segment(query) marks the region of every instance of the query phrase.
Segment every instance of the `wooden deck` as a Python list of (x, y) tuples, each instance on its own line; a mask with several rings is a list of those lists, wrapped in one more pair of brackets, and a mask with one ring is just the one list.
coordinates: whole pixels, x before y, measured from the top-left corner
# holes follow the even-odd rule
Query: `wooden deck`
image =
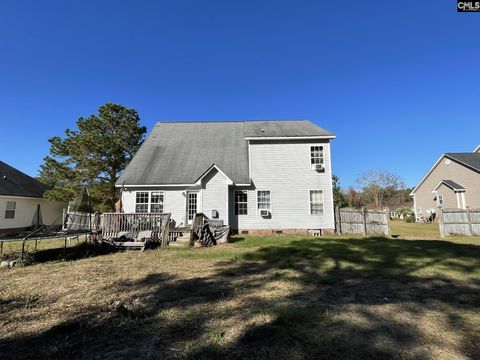
[(165, 246), (168, 244), (170, 220), (170, 213), (105, 213), (101, 215), (100, 227), (101, 229), (101, 241), (112, 245), (119, 248), (139, 248), (143, 251), (148, 243), (156, 243)]

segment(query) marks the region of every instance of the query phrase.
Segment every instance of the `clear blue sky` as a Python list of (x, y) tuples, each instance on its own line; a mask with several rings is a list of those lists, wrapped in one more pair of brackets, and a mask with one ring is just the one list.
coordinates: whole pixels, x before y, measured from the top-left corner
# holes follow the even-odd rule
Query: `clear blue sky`
[(75, 126), (78, 117), (95, 113), (100, 103), (115, 102), (137, 109), (148, 130), (158, 120), (213, 120), (306, 118), (337, 134), (333, 149), (333, 171), (339, 175), (343, 186), (352, 185), (358, 174), (368, 169), (386, 169), (404, 177), (408, 185), (415, 185), (442, 152), (470, 151), (480, 143), (480, 13), (457, 14), (455, 0), (351, 1), (207, 1), (143, 1), (41, 1), (3, 0), (0, 5), (0, 138), (2, 149), (0, 159), (34, 176), (48, 151), (48, 138)]

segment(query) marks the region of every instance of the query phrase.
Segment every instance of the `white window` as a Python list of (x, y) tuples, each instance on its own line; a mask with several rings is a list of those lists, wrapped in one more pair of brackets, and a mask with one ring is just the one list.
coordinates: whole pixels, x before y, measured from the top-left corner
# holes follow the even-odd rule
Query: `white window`
[(153, 213), (163, 213), (164, 195), (162, 192), (151, 192), (150, 195), (150, 212)]
[(148, 213), (148, 212), (149, 192), (136, 192), (136, 199), (135, 212), (138, 213)]
[(319, 164), (323, 165), (324, 163), (324, 153), (323, 146), (312, 146), (310, 147), (311, 153), (311, 166), (313, 170), (315, 167), (315, 165)]
[(444, 199), (443, 195), (439, 195), (438, 194), (437, 199), (438, 206), (440, 206), (444, 205)]
[(164, 193), (162, 192), (154, 191), (150, 192), (146, 191), (136, 192), (136, 196), (135, 211), (137, 213), (163, 213), (164, 209)]
[(15, 201), (7, 201), (7, 204), (5, 214), (5, 219), (12, 219), (15, 217), (16, 203)]
[(313, 215), (323, 215), (324, 213), (324, 197), (323, 190), (310, 190), (310, 214)]
[(259, 190), (257, 193), (257, 205), (259, 210), (266, 209), (266, 210), (270, 210), (271, 209), (270, 192), (269, 190)]
[(235, 190), (234, 196), (235, 200), (234, 205), (235, 203), (235, 215), (247, 215), (248, 213), (248, 198), (247, 191), (243, 190)]

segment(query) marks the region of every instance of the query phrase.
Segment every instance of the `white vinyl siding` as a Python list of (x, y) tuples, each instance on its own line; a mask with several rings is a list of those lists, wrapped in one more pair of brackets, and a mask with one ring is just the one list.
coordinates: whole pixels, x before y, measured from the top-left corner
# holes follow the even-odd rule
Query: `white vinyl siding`
[(201, 210), (207, 217), (212, 218), (212, 213), (215, 209), (218, 213), (218, 220), (223, 220), (225, 224), (228, 224), (229, 218), (229, 209), (228, 205), (229, 199), (229, 188), (227, 183), (227, 179), (222, 173), (215, 169), (212, 169), (202, 180), (202, 203)]
[[(228, 203), (229, 199), (229, 190), (226, 177), (214, 169), (202, 179), (202, 184), (195, 188), (189, 187), (188, 189), (180, 186), (175, 188), (169, 187), (138, 187), (126, 189), (122, 193), (122, 199), (123, 209), (125, 213), (131, 213), (136, 212), (136, 194), (140, 192), (153, 194), (154, 203), (158, 193), (162, 194), (163, 200), (162, 212), (171, 214), (171, 218), (176, 222), (176, 226), (184, 226), (187, 222), (187, 195), (189, 191), (193, 191), (197, 192), (197, 211), (202, 212), (210, 218), (214, 209), (218, 212), (218, 219), (222, 220), (228, 225), (229, 215)], [(151, 201), (152, 197), (150, 195), (150, 201), (147, 208), (151, 208), (152, 203)]]
[(171, 213), (171, 219), (175, 220), (177, 226), (185, 225), (186, 209), (186, 196), (184, 188), (164, 188), (160, 187), (153, 189), (149, 188), (149, 189), (139, 187), (137, 188), (132, 188), (122, 191), (122, 201), (123, 211), (126, 213), (132, 213), (136, 212), (136, 192), (161, 192), (163, 195), (163, 213)]
[[(231, 215), (231, 228), (237, 229), (334, 229), (333, 196), (331, 178), (330, 146), (328, 140), (310, 141), (282, 141), (250, 141), (250, 159), (252, 186), (246, 187), (234, 187), (231, 193), (233, 198), (235, 190), (246, 190), (249, 201), (247, 205), (248, 215), (234, 216), (234, 203), (232, 202)], [(310, 216), (309, 199), (311, 189), (323, 189), (324, 203), (324, 215)], [(257, 190), (266, 190), (270, 190), (270, 198), (271, 216), (267, 217), (260, 216), (257, 203)], [(323, 146), (323, 163), (325, 167), (325, 172), (316, 172), (311, 170), (311, 146)]]

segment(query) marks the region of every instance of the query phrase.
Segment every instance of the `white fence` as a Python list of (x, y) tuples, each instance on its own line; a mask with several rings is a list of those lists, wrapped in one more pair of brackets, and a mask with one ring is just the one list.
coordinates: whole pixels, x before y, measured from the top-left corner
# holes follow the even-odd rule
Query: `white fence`
[(456, 235), (471, 236), (480, 236), (480, 209), (468, 209), (440, 209), (438, 213), (439, 214), (440, 232), (441, 237)]
[(341, 209), (337, 208), (335, 213), (336, 221), (336, 232), (342, 234), (383, 235), (390, 236), (389, 219), (389, 210), (363, 209), (343, 208)]

